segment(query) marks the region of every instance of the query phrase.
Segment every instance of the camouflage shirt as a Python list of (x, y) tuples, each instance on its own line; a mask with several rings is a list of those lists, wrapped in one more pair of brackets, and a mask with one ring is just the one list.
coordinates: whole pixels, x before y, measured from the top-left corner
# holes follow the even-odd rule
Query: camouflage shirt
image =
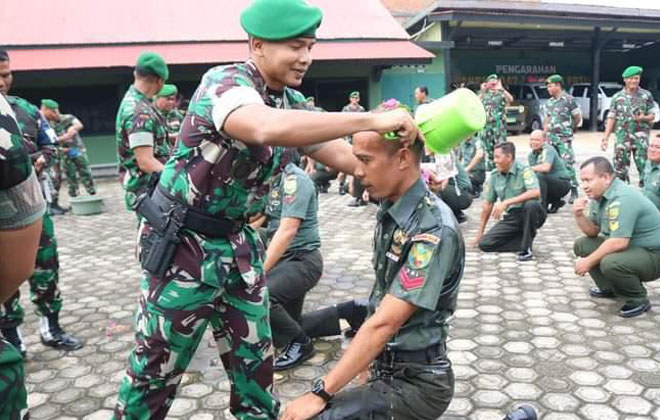
[(45, 169), (54, 163), (57, 153), (57, 140), (55, 132), (36, 106), (22, 98), (8, 95), (7, 100), (16, 116), (19, 127), (23, 135), (24, 144), (33, 161), (42, 156), (46, 159)]
[(653, 98), (650, 92), (641, 88), (629, 95), (624, 88), (612, 97), (608, 118), (613, 118), (615, 122), (614, 132), (618, 140), (633, 139), (636, 133), (645, 133), (647, 137), (651, 128), (651, 123), (645, 122), (635, 122), (633, 117), (639, 113), (646, 114), (650, 113), (654, 106)]
[(574, 133), (573, 122), (573, 115), (580, 115), (580, 108), (573, 96), (563, 92), (561, 96), (557, 98), (551, 97), (546, 104), (546, 116), (548, 133), (563, 138), (572, 138)]
[(348, 104), (342, 108), (342, 112), (366, 112), (365, 108), (359, 104), (355, 106), (349, 103), (350, 104)]
[(489, 125), (495, 124), (499, 122), (499, 126), (506, 126), (506, 109), (507, 101), (502, 91), (496, 90), (488, 90), (481, 95), (481, 100), (486, 112), (487, 118), (486, 124)]
[[(69, 128), (75, 124), (82, 124), (78, 118), (71, 114), (61, 114), (59, 121), (50, 121), (58, 137), (64, 135)], [(84, 152), (84, 144), (78, 131), (73, 138), (64, 145), (60, 145), (60, 147), (64, 147), (68, 149), (66, 153), (70, 157), (76, 157), (80, 155)]]
[(116, 130), (116, 141), (119, 160), (119, 177), (125, 192), (125, 203), (127, 208), (131, 209), (138, 195), (144, 191), (148, 183), (149, 175), (140, 170), (137, 163), (133, 148), (143, 146), (153, 146), (154, 157), (165, 164), (170, 154), (170, 148), (165, 121), (154, 107), (151, 100), (135, 88), (135, 86), (131, 86), (126, 93), (118, 109), (115, 126)]
[(424, 349), (445, 341), (447, 336), (447, 320), (456, 308), (456, 300), (465, 262), (465, 249), (461, 233), (449, 207), (427, 189), (420, 178), (407, 192), (394, 203), (385, 200), (377, 214), (377, 223), (374, 239), (373, 265), (376, 273), (376, 280), (369, 299), (369, 313), (373, 314), (384, 297), (388, 294), (413, 304), (418, 308), (386, 345), (388, 349), (413, 351)]
[(177, 109), (173, 109), (166, 113), (159, 111), (159, 112), (165, 121), (167, 130), (170, 135), (178, 135), (181, 129), (181, 125), (185, 116)]

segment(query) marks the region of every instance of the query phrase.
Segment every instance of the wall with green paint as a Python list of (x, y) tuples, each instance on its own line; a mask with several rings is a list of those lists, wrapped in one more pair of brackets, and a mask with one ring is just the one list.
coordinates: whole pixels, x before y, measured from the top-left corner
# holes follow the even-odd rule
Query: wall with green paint
[(428, 87), (431, 98), (442, 97), (445, 93), (444, 88), (445, 82), (444, 65), (441, 51), (431, 51), (437, 56), (429, 65), (397, 66), (384, 70), (382, 76), (380, 83), (380, 87), (381, 95), (383, 100), (394, 98), (406, 104), (412, 108), (416, 106), (414, 98), (414, 90), (417, 86), (424, 85)]

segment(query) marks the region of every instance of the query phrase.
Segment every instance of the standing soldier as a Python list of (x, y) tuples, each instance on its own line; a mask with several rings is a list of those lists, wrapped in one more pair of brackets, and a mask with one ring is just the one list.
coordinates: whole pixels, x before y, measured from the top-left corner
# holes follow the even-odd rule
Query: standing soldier
[(131, 210), (138, 196), (146, 191), (150, 173), (160, 173), (170, 154), (166, 122), (153, 105), (151, 98), (161, 90), (169, 75), (168, 67), (162, 57), (156, 53), (146, 52), (139, 56), (134, 72), (134, 82), (127, 91), (119, 107), (116, 119), (116, 138), (119, 161), (119, 175), (125, 194), (125, 204), (127, 209)]
[(652, 111), (654, 107), (653, 97), (650, 92), (639, 87), (641, 76), (643, 69), (637, 66), (631, 66), (626, 68), (622, 75), (626, 87), (612, 97), (606, 128), (601, 147), (603, 151), (607, 150), (609, 137), (613, 130), (616, 137), (613, 164), (616, 176), (625, 182), (629, 182), (630, 155), (632, 154), (637, 169), (640, 176), (639, 186), (643, 186), (643, 172), (647, 156), (647, 151), (651, 125), (655, 117)]
[(263, 210), (265, 198), (274, 177), (281, 172), (291, 154), (283, 147), (300, 147), (315, 160), (352, 174), (357, 163), (348, 145), (340, 138), (360, 131), (397, 132), (405, 145), (418, 136), (412, 117), (401, 110), (381, 114), (312, 112), (292, 109), (305, 101), (305, 97), (288, 86), (300, 86), (312, 60), (310, 52), (316, 41), (315, 32), (322, 19), (322, 11), (301, 0), (255, 0), (241, 13), (241, 24), (249, 36), (250, 59), (244, 63), (214, 67), (206, 72), (191, 100), (173, 156), (169, 159), (153, 192), (140, 200), (138, 211), (147, 220), (141, 225), (139, 253), (144, 270), (136, 319), (136, 335), (127, 373), (121, 383), (115, 414), (116, 418), (145, 419), (163, 419), (172, 404), (177, 387), (209, 323), (213, 324), (217, 345), (231, 384), (230, 412), (239, 419), (276, 419), (280, 405), (272, 394), (272, 346), (266, 278), (263, 273), (262, 248), (257, 233), (244, 222)]
[(487, 157), (487, 169), (491, 171), (494, 167), (493, 159), (494, 147), (498, 144), (506, 141), (507, 136), (506, 117), (506, 106), (513, 101), (512, 95), (504, 89), (497, 74), (491, 74), (486, 79), (485, 85), (479, 95), (486, 112), (487, 117), (485, 127), (480, 133), (480, 137), (486, 149)]
[[(349, 96), (349, 103), (342, 108), (342, 112), (366, 112), (365, 108), (359, 104), (360, 100), (360, 93), (357, 91), (352, 91)], [(358, 206), (363, 204), (362, 197), (362, 193), (363, 191), (358, 181), (353, 181), (352, 190), (355, 201), (349, 204), (352, 206)], [(346, 179), (347, 175), (343, 173), (338, 174), (339, 188), (339, 193), (342, 195), (348, 191), (347, 181)], [(345, 136), (345, 140), (350, 144), (352, 144), (352, 136)]]
[(432, 100), (429, 96), (429, 91), (427, 86), (421, 85), (417, 87), (416, 87), (414, 91), (414, 96), (417, 106), (426, 104), (431, 102)]
[[(64, 215), (69, 209), (59, 206), (59, 194), (63, 178), (63, 154), (61, 145), (59, 143), (55, 146), (57, 147), (57, 152), (55, 156), (53, 156), (53, 164), (46, 170), (52, 184), (50, 205), (49, 207), (51, 215)], [(41, 110), (42, 115), (48, 119), (47, 110), (42, 101)]]
[[(76, 350), (82, 347), (82, 343), (63, 331), (59, 323), (59, 314), (62, 304), (58, 283), (59, 277), (59, 266), (56, 240), (53, 221), (48, 211), (43, 215), (41, 236), (33, 273), (29, 279), (31, 298), (40, 316), (40, 334), (43, 345), (66, 350)], [(56, 151), (56, 138), (54, 132), (37, 107), (19, 97), (7, 96), (13, 80), (10, 67), (9, 57), (6, 51), (0, 50), (0, 92), (7, 100), (15, 115), (22, 133), (25, 146), (32, 159), (35, 171), (38, 175), (48, 168)], [(0, 327), (3, 336), (25, 355), (27, 350), (23, 342), (19, 327), (24, 317), (24, 311), (20, 303), (20, 295), (18, 291), (0, 307)], [(43, 195), (48, 202), (50, 189), (47, 179), (41, 178)]]
[(172, 84), (165, 84), (161, 90), (158, 93), (154, 102), (156, 108), (165, 121), (170, 145), (174, 146), (177, 137), (180, 131), (184, 116), (176, 107), (176, 103), (178, 92), (178, 90), (176, 86)]
[(78, 179), (80, 179), (88, 194), (95, 195), (96, 191), (92, 175), (90, 170), (85, 148), (79, 133), (83, 129), (83, 125), (78, 118), (71, 114), (60, 114), (59, 109), (59, 105), (56, 101), (49, 99), (41, 100), (42, 112), (56, 132), (63, 157), (63, 165), (66, 175), (68, 183), (68, 192), (70, 197), (77, 197), (79, 192)]
[(546, 84), (548, 92), (551, 97), (546, 104), (546, 113), (544, 119), (544, 132), (546, 137), (550, 143), (557, 151), (560, 157), (565, 163), (571, 177), (571, 183), (569, 203), (573, 203), (578, 194), (578, 184), (576, 172), (574, 167), (575, 161), (575, 156), (573, 145), (574, 131), (582, 124), (582, 117), (580, 108), (574, 98), (563, 90), (563, 79), (561, 75), (556, 74), (546, 78)]

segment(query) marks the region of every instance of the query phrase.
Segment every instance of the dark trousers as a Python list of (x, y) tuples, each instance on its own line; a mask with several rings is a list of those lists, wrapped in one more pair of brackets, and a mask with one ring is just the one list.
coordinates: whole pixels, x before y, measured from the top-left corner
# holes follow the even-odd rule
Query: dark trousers
[(312, 176), (312, 179), (317, 187), (317, 188), (328, 187), (331, 181), (337, 178), (339, 172), (335, 171), (316, 170)]
[(571, 179), (563, 179), (547, 174), (541, 173), (537, 173), (537, 177), (539, 181), (541, 192), (542, 202), (544, 209), (547, 209), (548, 205), (559, 201), (570, 191), (571, 183)]
[(303, 305), (306, 293), (318, 283), (323, 271), (323, 260), (319, 250), (307, 252), (296, 252), (281, 259), (267, 275), (267, 286), (269, 290), (271, 307), (270, 312), (271, 325), (274, 345), (281, 348), (290, 342), (303, 331), (300, 325)]
[(353, 176), (353, 182), (352, 180), (353, 189), (352, 196), (356, 198), (360, 198), (361, 199), (365, 189), (364, 188), (359, 178), (355, 176)]
[[(643, 282), (653, 281), (660, 277), (660, 251), (650, 251), (644, 248), (632, 246), (623, 251), (610, 254), (601, 259), (600, 263), (588, 272), (600, 290), (613, 292), (618, 297), (625, 299), (626, 303), (637, 304), (647, 299), (647, 292)], [(586, 257), (593, 253), (606, 240), (602, 235), (593, 238), (583, 237), (576, 240), (574, 244), (574, 252), (579, 257)]]
[(450, 207), (454, 214), (458, 214), (459, 212), (468, 208), (472, 203), (473, 199), (471, 190), (463, 189), (458, 188), (451, 179), (444, 190), (440, 192), (440, 198)]
[(473, 171), (469, 173), (469, 177), (471, 181), (472, 185), (472, 189), (475, 194), (480, 194), (482, 191), (486, 176), (485, 171)]
[(325, 410), (314, 419), (321, 420), (436, 420), (445, 412), (451, 401), (454, 391), (454, 377), (450, 362), (444, 358), (428, 365), (408, 363), (395, 365), (381, 369), (377, 361), (372, 372), (372, 378), (368, 383), (337, 394), (328, 404)]
[(507, 212), (501, 221), (494, 225), (484, 236), (479, 244), (479, 248), (484, 252), (507, 252), (524, 251), (531, 247), (538, 229), (545, 223), (546, 214), (539, 200), (528, 200), (524, 205), (522, 209), (512, 209)]

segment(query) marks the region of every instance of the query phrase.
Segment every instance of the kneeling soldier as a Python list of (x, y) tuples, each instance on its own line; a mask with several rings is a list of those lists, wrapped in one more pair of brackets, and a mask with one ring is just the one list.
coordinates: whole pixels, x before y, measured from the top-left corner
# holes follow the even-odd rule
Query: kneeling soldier
[(565, 205), (563, 198), (569, 191), (571, 187), (571, 177), (564, 163), (553, 146), (545, 142), (543, 130), (536, 130), (530, 134), (530, 147), (531, 151), (528, 155), (528, 162), (530, 167), (537, 175), (540, 185), (543, 207), (549, 213), (556, 213), (558, 209)]

